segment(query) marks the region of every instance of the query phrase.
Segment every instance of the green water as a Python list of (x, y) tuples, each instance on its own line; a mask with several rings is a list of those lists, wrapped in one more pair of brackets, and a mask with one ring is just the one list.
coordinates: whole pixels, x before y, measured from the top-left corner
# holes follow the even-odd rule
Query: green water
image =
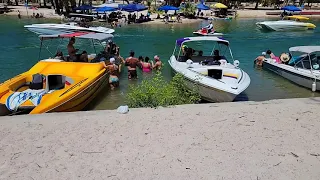
[[(215, 21), (214, 25), (217, 30), (227, 34), (225, 38), (230, 41), (234, 57), (240, 61), (240, 66), (251, 76), (251, 83), (249, 87), (237, 100), (252, 100), (256, 101), (283, 98), (308, 97), (319, 96), (320, 93), (311, 92), (311, 90), (300, 87), (272, 73), (258, 69), (253, 68), (253, 59), (263, 51), (270, 49), (276, 54), (288, 51), (288, 47), (302, 45), (320, 45), (320, 21), (313, 21), (319, 28), (314, 31), (298, 32), (271, 32), (267, 33), (259, 31), (256, 27), (255, 23), (266, 19), (239, 19), (231, 21)], [(182, 37), (191, 36), (193, 31), (206, 24), (208, 22), (203, 22), (194, 24), (164, 25), (134, 25), (126, 26), (116, 29), (115, 37), (114, 41), (121, 47), (121, 55), (125, 57), (130, 50), (135, 50), (137, 57), (139, 55), (152, 57), (157, 54), (165, 64), (163, 73), (167, 79), (171, 79), (171, 72), (167, 60), (173, 52), (175, 40)], [(23, 25), (34, 23), (49, 22), (49, 20), (45, 20), (25, 19), (19, 20), (15, 17), (0, 16), (0, 64), (0, 82), (14, 76), (27, 70), (38, 61), (39, 49), (40, 42), (36, 35), (23, 28)], [(113, 109), (124, 103), (124, 95), (128, 88), (128, 84), (135, 84), (140, 82), (127, 80), (127, 72), (123, 71), (120, 80), (120, 88), (114, 91), (106, 90), (104, 94), (94, 105), (94, 109)], [(89, 48), (89, 42), (81, 42), (76, 45), (83, 45), (79, 49)], [(49, 52), (44, 52), (44, 56), (50, 56)], [(52, 44), (56, 46), (57, 42)]]

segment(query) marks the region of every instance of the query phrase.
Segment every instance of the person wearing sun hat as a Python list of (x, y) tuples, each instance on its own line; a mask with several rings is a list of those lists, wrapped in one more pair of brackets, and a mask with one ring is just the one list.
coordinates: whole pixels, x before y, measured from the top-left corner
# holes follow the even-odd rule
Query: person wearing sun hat
[(290, 59), (291, 59), (289, 55), (286, 53), (282, 53), (280, 56), (280, 60), (281, 60), (283, 64), (288, 64)]
[(152, 69), (160, 70), (162, 66), (162, 63), (159, 56), (157, 55), (155, 55), (154, 58), (155, 63), (153, 64), (152, 65)]
[(266, 52), (262, 52), (262, 54), (255, 59), (255, 62), (257, 66), (262, 66), (263, 60), (264, 60), (266, 56)]

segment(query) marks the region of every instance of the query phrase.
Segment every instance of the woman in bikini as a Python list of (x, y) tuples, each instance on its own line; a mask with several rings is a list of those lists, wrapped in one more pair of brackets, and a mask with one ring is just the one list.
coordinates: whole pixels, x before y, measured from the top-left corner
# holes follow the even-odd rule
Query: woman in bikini
[(142, 70), (144, 72), (148, 72), (146, 73), (151, 72), (152, 68), (151, 62), (150, 64), (149, 61), (150, 60), (149, 57), (145, 57), (144, 62), (141, 62)]
[(114, 88), (119, 86), (119, 68), (115, 63), (115, 58), (110, 58), (110, 63), (108, 66), (103, 60), (102, 63), (103, 64), (105, 68), (109, 70), (109, 82), (111, 90), (115, 89)]

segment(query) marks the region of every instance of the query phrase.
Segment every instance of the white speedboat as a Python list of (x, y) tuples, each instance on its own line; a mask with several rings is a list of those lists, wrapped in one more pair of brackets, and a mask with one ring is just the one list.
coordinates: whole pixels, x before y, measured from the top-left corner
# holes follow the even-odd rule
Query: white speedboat
[(203, 28), (201, 29), (200, 29), (197, 31), (193, 32), (193, 34), (201, 36), (212, 36), (221, 37), (225, 34), (221, 33), (215, 31), (210, 33), (208, 33), (207, 29)]
[(52, 24), (46, 23), (48, 24), (39, 24), (25, 25), (24, 27), (28, 29), (28, 30), (37, 34), (44, 35), (52, 35), (69, 33), (76, 32), (88, 32), (103, 33), (110, 34), (115, 32), (115, 30), (113, 29), (108, 28), (104, 27), (82, 27), (75, 23), (57, 24), (52, 23)]
[(300, 22), (303, 20), (309, 20), (309, 18), (301, 16), (288, 16), (283, 19), (284, 20), (272, 21), (265, 21), (256, 23), (259, 28), (274, 31), (298, 31), (314, 29), (317, 27), (314, 24), (306, 22)]
[[(186, 38), (178, 39), (176, 42), (176, 47), (173, 54), (170, 58), (169, 63), (174, 72), (182, 74), (185, 78), (189, 88), (197, 87), (202, 98), (211, 102), (229, 102), (234, 100), (236, 96), (243, 92), (250, 84), (250, 76), (239, 67), (239, 60), (233, 60), (233, 56), (228, 41), (217, 37), (188, 37)], [(185, 44), (190, 44), (195, 41), (200, 45), (206, 41), (215, 46), (210, 51), (207, 56), (200, 55), (200, 52), (197, 56), (193, 55), (194, 50), (187, 48)], [(227, 60), (226, 55), (228, 55), (230, 61)], [(207, 43), (203, 48), (208, 47)], [(221, 57), (219, 53), (221, 53)]]
[[(263, 62), (262, 67), (275, 73), (299, 85), (310, 89), (313, 91), (320, 91), (320, 46), (298, 46), (289, 48), (290, 54), (289, 58), (286, 59), (288, 63), (277, 63), (274, 59), (266, 58)], [(297, 53), (299, 53), (299, 56), (292, 56)]]

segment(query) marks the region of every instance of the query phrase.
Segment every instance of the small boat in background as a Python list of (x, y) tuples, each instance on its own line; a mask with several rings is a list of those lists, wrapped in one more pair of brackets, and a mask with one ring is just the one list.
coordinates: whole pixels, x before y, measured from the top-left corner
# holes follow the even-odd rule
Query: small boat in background
[[(66, 58), (61, 57), (57, 58), (50, 58), (42, 60), (35, 64), (31, 69), (8, 80), (1, 84), (0, 85), (0, 115), (27, 114), (35, 114), (53, 112), (65, 112), (83, 110), (98, 94), (108, 83), (108, 78), (109, 76), (103, 64), (101, 63), (79, 62), (67, 62), (60, 59), (68, 59)], [(43, 41), (55, 39), (64, 39), (75, 38), (88, 39), (94, 43), (94, 39), (102, 42), (113, 38), (113, 35), (109, 34), (95, 33), (82, 33), (77, 33), (54, 35), (40, 35), (41, 48), (43, 44)], [(87, 57), (95, 58), (96, 54), (92, 54)]]
[(53, 24), (55, 23), (48, 24), (50, 23), (44, 24), (37, 24), (25, 25), (24, 27), (28, 29), (30, 31), (40, 35), (48, 35), (63, 34), (77, 32), (89, 32), (100, 33), (111, 34), (115, 32), (115, 30), (113, 29), (108, 28), (99, 26), (100, 27), (82, 27), (78, 25), (79, 24), (72, 22), (74, 23), (58, 24)]
[[(190, 89), (197, 87), (202, 98), (203, 99), (212, 102), (231, 102), (250, 85), (250, 76), (239, 67), (239, 61), (234, 59), (229, 45), (229, 41), (216, 37), (188, 37), (176, 40), (176, 47), (172, 55), (169, 60), (169, 63), (174, 72), (182, 74), (186, 80), (187, 84)], [(191, 42), (196, 42), (196, 44), (201, 44), (205, 41), (210, 43), (202, 46), (204, 48), (213, 45), (213, 49), (210, 48), (210, 54), (203, 56), (201, 49), (198, 55), (194, 55), (194, 51), (184, 44)], [(226, 56), (230, 57), (229, 61)]]
[[(262, 66), (264, 70), (265, 69), (275, 73), (301, 86), (305, 87), (314, 91), (320, 91), (320, 46), (298, 46), (289, 48), (290, 55), (282, 54), (280, 57), (283, 63), (279, 63), (275, 60), (270, 58), (266, 58), (263, 62)], [(292, 56), (297, 52), (300, 56)]]
[(208, 30), (206, 28), (202, 28), (197, 31), (193, 32), (193, 34), (201, 36), (214, 36), (221, 37), (225, 34), (221, 33), (220, 33), (216, 31), (209, 33), (208, 34)]
[(296, 31), (311, 30), (316, 28), (316, 26), (314, 24), (305, 22), (300, 22), (304, 20), (309, 20), (309, 18), (302, 16), (286, 16), (283, 20), (273, 21), (265, 21), (256, 23), (259, 28), (274, 31)]

